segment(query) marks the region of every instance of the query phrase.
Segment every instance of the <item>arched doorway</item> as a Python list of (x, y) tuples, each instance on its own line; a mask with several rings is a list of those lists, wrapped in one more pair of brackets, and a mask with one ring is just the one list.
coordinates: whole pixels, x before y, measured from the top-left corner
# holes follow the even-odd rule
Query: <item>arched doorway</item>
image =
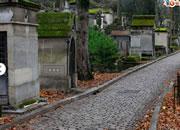
[(70, 80), (71, 86), (70, 84), (71, 88), (75, 88), (76, 86), (76, 65), (75, 50), (75, 39), (73, 38), (71, 38), (70, 45), (69, 60), (69, 72)]

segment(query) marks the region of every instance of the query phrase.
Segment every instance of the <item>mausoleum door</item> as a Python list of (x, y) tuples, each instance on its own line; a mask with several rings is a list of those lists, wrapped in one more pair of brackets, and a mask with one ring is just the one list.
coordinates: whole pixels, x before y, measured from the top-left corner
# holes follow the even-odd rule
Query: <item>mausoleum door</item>
[[(0, 105), (4, 105), (8, 103), (8, 74), (6, 69), (6, 72), (6, 73), (2, 75), (0, 75)], [(0, 63), (3, 63), (6, 67), (7, 69), (8, 64), (7, 66), (7, 32), (0, 32)]]
[(69, 65), (69, 73), (71, 80), (71, 86), (72, 88), (75, 87), (75, 64), (76, 66), (75, 59), (75, 40), (73, 39), (71, 40), (70, 49), (70, 57), (69, 62), (70, 60)]

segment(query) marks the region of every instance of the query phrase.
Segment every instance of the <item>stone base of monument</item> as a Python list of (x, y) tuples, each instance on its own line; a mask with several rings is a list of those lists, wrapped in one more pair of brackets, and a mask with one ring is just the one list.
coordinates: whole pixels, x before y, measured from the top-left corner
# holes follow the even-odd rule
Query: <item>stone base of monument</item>
[(24, 114), (32, 111), (41, 107), (44, 107), (42, 106), (48, 105), (48, 103), (46, 99), (38, 99), (40, 100), (36, 100), (38, 101), (32, 104), (26, 105), (22, 108), (17, 108), (17, 109), (11, 106), (3, 106), (2, 109), (2, 113), (5, 114)]

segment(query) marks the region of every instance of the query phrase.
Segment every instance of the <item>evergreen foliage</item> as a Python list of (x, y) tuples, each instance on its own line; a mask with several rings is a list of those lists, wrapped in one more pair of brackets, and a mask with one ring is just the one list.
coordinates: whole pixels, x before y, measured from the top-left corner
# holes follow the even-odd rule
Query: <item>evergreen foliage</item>
[(90, 58), (91, 64), (94, 70), (103, 71), (110, 71), (114, 69), (115, 69), (115, 63), (118, 58), (118, 51), (116, 42), (110, 37), (103, 33), (94, 29), (95, 28), (90, 28), (89, 31), (89, 46)]

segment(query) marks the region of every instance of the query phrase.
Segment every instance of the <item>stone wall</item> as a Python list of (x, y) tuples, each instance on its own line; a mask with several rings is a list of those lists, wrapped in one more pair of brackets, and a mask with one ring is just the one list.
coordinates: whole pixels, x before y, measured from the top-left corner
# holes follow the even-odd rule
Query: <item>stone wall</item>
[(36, 26), (31, 26), (20, 24), (0, 24), (0, 31), (6, 31), (8, 40), (7, 42), (8, 44), (8, 81), (9, 103), (14, 106), (28, 100), (40, 97), (39, 96), (39, 83), (38, 62), (38, 46), (37, 39)]
[(127, 56), (129, 54), (130, 50), (130, 36), (113, 36), (115, 40), (116, 40), (118, 45), (117, 44), (118, 48), (118, 49), (121, 55)]
[(133, 30), (131, 33), (131, 40), (130, 53), (132, 54), (136, 54), (141, 56), (144, 55), (154, 56), (154, 35), (152, 30)]
[(140, 35), (131, 35), (131, 41), (130, 50), (130, 54), (133, 55), (135, 54), (136, 56), (136, 54), (140, 56), (141, 56), (141, 48), (140, 39), (141, 39)]
[[(0, 31), (8, 32), (7, 33), (7, 40), (8, 66), (7, 64), (8, 72), (8, 85), (7, 83), (9, 101), (10, 105), (15, 106), (13, 107), (18, 107), (18, 105), (29, 100), (35, 99), (39, 98), (39, 80), (38, 59), (38, 40), (36, 27), (37, 27), (35, 14), (36, 16), (36, 11), (16, 6), (10, 6), (6, 5), (8, 6), (1, 6), (0, 9)], [(5, 16), (7, 17), (2, 17)]]
[(157, 46), (161, 46), (165, 47), (166, 51), (167, 54), (168, 52), (168, 33), (166, 32), (155, 32), (155, 45)]
[(68, 74), (67, 49), (67, 42), (66, 44), (67, 39), (65, 38), (39, 38), (39, 54), (40, 72), (40, 79), (41, 87), (44, 88), (48, 88), (63, 89), (67, 89), (68, 87), (68, 78), (69, 80)]
[(36, 24), (36, 11), (29, 10), (25, 8), (13, 7), (1, 7), (0, 10), (1, 13), (0, 18), (0, 22), (6, 22), (6, 23), (11, 21), (18, 22), (25, 22), (31, 24), (29, 23), (34, 24)]

